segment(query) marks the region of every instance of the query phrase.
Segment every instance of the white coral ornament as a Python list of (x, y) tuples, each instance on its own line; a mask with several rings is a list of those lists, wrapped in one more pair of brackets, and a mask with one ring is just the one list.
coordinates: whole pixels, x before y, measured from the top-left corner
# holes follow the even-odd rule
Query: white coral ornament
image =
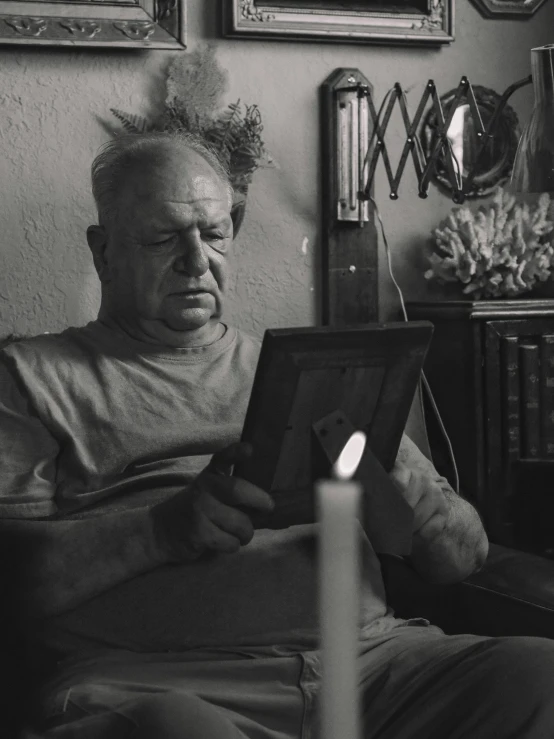
[(548, 218), (552, 200), (547, 193), (541, 194), (536, 203), (518, 202), (515, 196), (499, 188), (490, 204), (473, 211), (467, 206), (455, 207), (435, 231), (436, 250), (430, 257), (430, 269), (425, 272), (426, 279), (434, 279), (442, 284), (456, 282), (465, 283), (463, 293), (468, 294), (474, 299), (512, 297), (531, 290), (539, 280), (543, 282), (550, 278), (554, 262), (554, 222)]

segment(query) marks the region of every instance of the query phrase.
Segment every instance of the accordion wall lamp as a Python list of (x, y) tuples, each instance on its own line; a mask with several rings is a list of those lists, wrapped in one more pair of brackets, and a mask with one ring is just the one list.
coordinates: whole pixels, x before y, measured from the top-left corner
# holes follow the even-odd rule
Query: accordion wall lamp
[[(466, 76), (462, 76), (457, 89), (441, 97), (433, 80), (428, 81), (412, 118), (409, 113), (406, 93), (398, 81), (380, 103), (376, 102), (370, 82), (358, 69), (338, 68), (321, 85), (323, 197), (323, 323), (349, 324), (378, 320), (377, 237), (374, 221), (375, 209), (372, 196), (377, 166), (382, 159), (392, 201), (400, 197), (400, 183), (410, 161), (415, 172), (419, 197), (426, 199), (431, 179), (443, 181), (456, 205), (484, 192), (476, 186), (482, 163), (490, 156), (509, 109), (508, 101), (515, 92), (528, 85), (533, 84), (535, 102), (533, 113), (519, 140), (515, 136), (505, 169), (505, 181), (510, 180), (510, 188), (516, 192), (554, 192), (554, 44), (531, 50), (531, 75), (510, 85), (502, 95), (496, 96), (485, 117), (475, 94), (485, 88), (474, 87)], [(399, 109), (405, 135), (396, 171), (392, 167), (389, 151), (392, 128), (390, 124), (396, 105)], [(470, 165), (464, 166), (464, 146), (472, 148)]]

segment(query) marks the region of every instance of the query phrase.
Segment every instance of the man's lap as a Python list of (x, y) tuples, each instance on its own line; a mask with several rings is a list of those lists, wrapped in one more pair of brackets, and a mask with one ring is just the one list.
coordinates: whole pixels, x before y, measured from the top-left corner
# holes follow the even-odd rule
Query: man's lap
[[(318, 654), (313, 652), (297, 656), (244, 656), (228, 654), (195, 662), (177, 655), (132, 655), (130, 659), (112, 660), (74, 679), (73, 683), (58, 690), (54, 697), (60, 726), (45, 734), (49, 737), (85, 737), (109, 739), (109, 731), (124, 739), (125, 731), (142, 727), (133, 737), (148, 738), (148, 727), (158, 714), (165, 717), (166, 726), (158, 736), (173, 739), (172, 727), (187, 725), (184, 739), (208, 736), (215, 739), (313, 739), (317, 736), (317, 689), (320, 677)], [(360, 662), (365, 730), (363, 739), (487, 739), (491, 736), (543, 739), (554, 737), (554, 712), (546, 698), (554, 682), (554, 641), (529, 638), (493, 639), (468, 635), (446, 637), (437, 627), (402, 626), (385, 635), (365, 640)]]
[[(118, 739), (125, 739), (124, 731), (153, 721), (152, 715), (157, 711), (164, 716), (167, 730), (181, 718), (187, 727), (186, 739), (219, 739), (255, 737), (259, 739), (286, 739), (301, 736), (304, 707), (303, 693), (299, 686), (304, 661), (298, 656), (253, 656), (249, 654), (213, 653), (211, 659), (205, 654), (197, 661), (187, 654), (140, 655), (120, 652), (83, 669), (73, 669), (71, 675), (59, 681), (59, 686), (47, 697), (45, 708), (56, 728), (47, 733), (47, 737), (88, 737), (87, 730), (91, 726), (90, 737), (111, 739), (110, 732)], [(97, 734), (96, 720), (102, 731)], [(166, 739), (158, 730), (158, 735), (159, 739)], [(133, 739), (143, 735), (132, 733)]]
[(552, 739), (554, 735), (554, 702), (551, 698), (554, 681), (554, 641), (531, 637), (515, 637), (493, 638), (470, 635), (444, 636), (439, 629), (407, 626), (397, 630), (384, 649), (371, 649), (361, 656), (365, 739), (488, 739), (494, 737), (505, 739)]

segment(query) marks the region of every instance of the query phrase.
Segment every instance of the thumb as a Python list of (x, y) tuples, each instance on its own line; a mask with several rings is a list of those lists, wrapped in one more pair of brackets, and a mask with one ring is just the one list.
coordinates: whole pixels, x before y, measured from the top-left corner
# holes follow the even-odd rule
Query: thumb
[(410, 468), (402, 464), (403, 463), (396, 462), (393, 468), (390, 472), (389, 475), (393, 482), (402, 490), (406, 490), (410, 483), (412, 475)]
[(236, 462), (242, 461), (248, 459), (252, 454), (252, 445), (246, 442), (237, 442), (215, 452), (208, 465), (208, 470), (213, 473), (225, 475), (231, 474), (233, 466)]

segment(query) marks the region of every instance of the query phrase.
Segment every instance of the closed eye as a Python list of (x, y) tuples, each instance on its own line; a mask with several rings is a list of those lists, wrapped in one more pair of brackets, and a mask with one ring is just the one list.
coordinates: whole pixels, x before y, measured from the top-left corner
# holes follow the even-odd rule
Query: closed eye
[(207, 243), (211, 245), (211, 247), (217, 251), (222, 252), (226, 251), (228, 245), (229, 235), (218, 232), (204, 232), (202, 235), (203, 240)]
[(175, 234), (173, 234), (168, 237), (157, 241), (150, 242), (148, 246), (159, 246), (168, 245), (173, 242), (175, 238)]

